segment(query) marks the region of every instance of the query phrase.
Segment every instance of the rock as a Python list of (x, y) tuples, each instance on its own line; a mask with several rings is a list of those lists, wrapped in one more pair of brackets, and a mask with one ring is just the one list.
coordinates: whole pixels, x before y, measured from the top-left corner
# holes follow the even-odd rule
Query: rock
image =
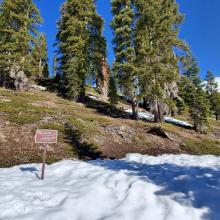
[(127, 141), (131, 139), (132, 137), (132, 131), (130, 130), (125, 126), (115, 127), (117, 126), (105, 126), (104, 129), (108, 132), (114, 133), (115, 134), (119, 136), (125, 140), (127, 140)]

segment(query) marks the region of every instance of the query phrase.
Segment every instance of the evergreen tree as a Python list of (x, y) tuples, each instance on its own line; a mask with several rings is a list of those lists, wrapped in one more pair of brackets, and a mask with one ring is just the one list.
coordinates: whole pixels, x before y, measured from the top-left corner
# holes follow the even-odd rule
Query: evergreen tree
[(195, 130), (201, 133), (205, 132), (205, 129), (208, 125), (208, 117), (210, 113), (210, 105), (208, 97), (206, 93), (202, 88), (201, 86), (197, 87), (195, 86), (193, 82), (189, 80), (185, 75), (182, 79), (182, 91), (181, 89), (182, 94), (181, 94), (184, 99), (185, 103), (188, 105), (189, 109), (190, 116), (193, 121)]
[(208, 94), (209, 99), (210, 101), (211, 109), (212, 111), (215, 116), (216, 120), (219, 120), (220, 114), (220, 94), (218, 92), (218, 85), (212, 72), (211, 71), (207, 71), (207, 74), (205, 80), (206, 80), (206, 84), (205, 88)]
[(190, 116), (194, 123), (194, 127), (197, 132), (204, 132), (206, 126), (207, 128), (208, 124), (208, 117), (210, 114), (210, 103), (208, 94), (205, 91), (203, 87), (201, 79), (199, 77), (199, 68), (195, 58), (193, 57), (191, 53), (189, 53), (185, 58), (183, 64), (183, 71), (184, 75), (182, 78), (180, 85), (180, 95), (184, 100), (184, 101), (189, 108), (189, 110)]
[(32, 0), (3, 0), (0, 6), (0, 59), (1, 79), (0, 81), (2, 86), (11, 86), (12, 82), (17, 89), (23, 89), (27, 81), (27, 77), (31, 77), (33, 68), (31, 56), (38, 34), (39, 34), (37, 29), (38, 25), (41, 21), (41, 18), (38, 10), (36, 6)]
[(164, 117), (167, 97), (168, 99), (165, 89), (177, 81), (179, 77), (179, 70), (177, 65), (179, 60), (177, 56), (174, 52), (174, 48), (178, 48), (182, 50), (188, 49), (183, 41), (178, 39), (179, 29), (180, 24), (182, 23), (183, 17), (179, 12), (176, 1), (172, 0), (136, 0), (137, 15), (136, 32), (136, 49), (138, 69), (140, 75), (139, 79), (141, 83), (141, 94), (147, 98), (150, 103), (155, 122), (164, 122)]
[(31, 54), (32, 55), (33, 67), (32, 74), (31, 74), (33, 79), (37, 80), (41, 79), (45, 79), (49, 77), (48, 60), (47, 44), (46, 40), (46, 36), (43, 34), (41, 34), (37, 40), (35, 45)]
[(205, 80), (206, 80), (206, 90), (208, 93), (210, 95), (217, 91), (218, 87), (218, 85), (216, 81), (215, 82), (215, 78), (212, 72), (208, 70), (207, 73)]
[(52, 76), (55, 77), (57, 76), (58, 72), (58, 64), (57, 55), (54, 55), (53, 59), (52, 72)]
[(90, 76), (95, 77), (96, 81), (96, 85), (97, 89), (104, 98), (107, 98), (108, 94), (109, 72), (109, 68), (106, 59), (107, 54), (106, 49), (107, 47), (105, 38), (103, 36), (103, 30), (104, 22), (102, 18), (101, 18), (94, 10), (88, 27), (90, 36), (89, 39), (89, 46), (88, 50), (90, 65)]
[(215, 116), (216, 120), (220, 120), (220, 93), (216, 91), (215, 92), (214, 91), (210, 97), (211, 109), (213, 112)]
[(200, 87), (202, 84), (201, 85), (201, 80), (199, 76), (200, 69), (197, 62), (196, 58), (194, 57), (190, 51), (185, 55), (187, 56), (183, 57), (181, 61), (182, 61), (183, 75), (185, 75), (196, 87)]
[(137, 119), (138, 117), (137, 109), (138, 105), (138, 96), (137, 91), (139, 82), (138, 77), (135, 66), (136, 57), (135, 53), (134, 36), (135, 18), (134, 5), (132, 0), (112, 0), (112, 12), (114, 16), (111, 26), (112, 26), (114, 33), (114, 41), (113, 39), (115, 55), (116, 59), (114, 63), (113, 70), (116, 74), (119, 82), (119, 84), (123, 91), (123, 93), (131, 98), (132, 106), (132, 112), (133, 118)]
[(97, 15), (95, 4), (93, 0), (67, 0), (63, 5), (61, 12), (61, 18), (58, 24), (59, 31), (57, 35), (57, 41), (60, 55), (59, 60), (61, 61), (60, 66), (60, 70), (64, 80), (67, 93), (68, 97), (75, 100), (84, 100), (85, 94), (85, 89), (86, 79), (89, 75), (94, 74), (97, 76), (101, 69), (102, 59), (105, 58), (105, 42), (103, 37), (101, 37), (103, 20)]

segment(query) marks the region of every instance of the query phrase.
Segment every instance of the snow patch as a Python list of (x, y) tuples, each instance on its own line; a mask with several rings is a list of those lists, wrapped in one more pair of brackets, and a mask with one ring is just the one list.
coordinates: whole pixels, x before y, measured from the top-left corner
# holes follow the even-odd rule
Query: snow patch
[[(176, 119), (169, 117), (165, 117), (165, 121), (168, 123), (169, 123), (185, 127), (192, 127), (190, 128), (194, 127), (190, 124), (186, 122)], [(144, 119), (149, 121), (153, 121), (154, 120), (154, 116), (152, 114), (145, 112), (138, 112), (138, 116), (140, 119)], [(132, 114), (132, 110), (126, 110), (126, 112), (130, 114), (130, 115)]]
[(164, 155), (159, 157), (145, 156), (138, 154), (128, 154), (127, 157), (121, 160), (101, 160), (91, 161), (87, 163), (76, 160), (68, 160), (46, 166), (46, 177), (44, 181), (40, 180), (38, 176), (41, 168), (41, 164), (22, 165), (10, 168), (0, 169), (0, 219), (9, 220), (37, 220), (41, 219), (48, 220), (98, 220), (102, 219), (111, 220), (156, 220), (200, 220), (205, 219), (220, 220), (219, 206), (220, 202), (220, 157), (210, 156)]

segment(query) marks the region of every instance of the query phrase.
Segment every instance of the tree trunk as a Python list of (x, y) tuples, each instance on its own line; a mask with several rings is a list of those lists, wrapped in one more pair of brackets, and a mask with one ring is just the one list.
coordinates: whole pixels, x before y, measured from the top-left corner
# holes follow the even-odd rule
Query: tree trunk
[(153, 99), (152, 106), (152, 112), (154, 115), (154, 122), (156, 123), (160, 123), (165, 122), (164, 112), (165, 114), (163, 103), (161, 102), (157, 99), (155, 99), (154, 101)]
[(86, 96), (85, 87), (85, 76), (82, 77), (80, 92), (79, 90), (78, 102), (79, 101), (80, 102), (84, 102), (85, 100), (85, 94)]
[(39, 72), (37, 78), (39, 78), (37, 79), (42, 78), (43, 69), (42, 66), (42, 60), (41, 57), (39, 61), (38, 68)]
[(206, 127), (203, 125), (199, 124), (195, 124), (194, 127), (194, 128), (197, 133), (204, 134), (206, 133)]
[(138, 102), (136, 98), (133, 98), (132, 101), (132, 118), (136, 120), (138, 120)]
[(143, 108), (147, 110), (149, 110), (149, 102), (147, 98), (145, 97), (143, 100)]

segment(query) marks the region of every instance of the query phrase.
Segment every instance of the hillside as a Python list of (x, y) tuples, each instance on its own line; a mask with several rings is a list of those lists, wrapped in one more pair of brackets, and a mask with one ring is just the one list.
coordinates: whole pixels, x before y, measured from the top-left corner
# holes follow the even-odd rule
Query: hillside
[[(170, 138), (164, 138), (148, 132), (149, 128), (155, 126), (155, 124), (143, 120), (135, 121), (129, 118), (129, 115), (123, 111), (131, 107), (125, 102), (119, 102), (117, 109), (113, 111), (108, 102), (101, 100), (93, 89), (87, 89), (87, 98), (85, 103), (75, 103), (64, 99), (58, 96), (54, 93), (46, 92), (34, 92), (30, 93), (26, 92), (21, 93), (15, 91), (0, 89), (0, 167), (7, 167), (18, 164), (31, 163), (36, 163), (41, 161), (41, 150), (34, 142), (34, 137), (36, 129), (41, 128), (55, 129), (59, 130), (58, 143), (49, 149), (48, 164), (66, 158), (77, 158), (85, 160), (100, 158), (122, 158), (128, 153), (137, 153), (153, 155), (157, 155), (165, 153), (180, 154), (178, 153), (199, 154), (209, 154), (220, 155), (220, 123), (210, 119), (210, 132), (206, 135), (198, 134), (192, 130), (166, 123), (160, 125), (166, 132)], [(97, 100), (92, 99), (92, 96), (96, 96)], [(188, 120), (182, 116), (181, 119)]]

